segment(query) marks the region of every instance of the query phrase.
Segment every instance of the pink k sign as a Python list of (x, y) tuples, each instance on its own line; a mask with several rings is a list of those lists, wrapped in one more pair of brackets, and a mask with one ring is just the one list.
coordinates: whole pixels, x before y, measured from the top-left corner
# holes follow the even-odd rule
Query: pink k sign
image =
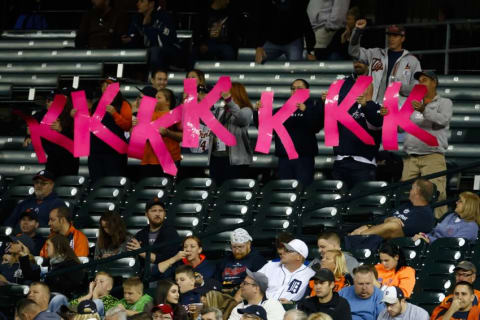
[(398, 127), (402, 128), (408, 133), (414, 136), (425, 143), (430, 146), (438, 146), (437, 138), (419, 127), (409, 119), (414, 111), (412, 104), (412, 100), (421, 101), (428, 90), (424, 85), (416, 84), (400, 109), (398, 107), (398, 99), (401, 82), (394, 82), (387, 87), (384, 99), (384, 105), (388, 110), (388, 112), (384, 119), (382, 131), (382, 142), (385, 150), (398, 150)]
[(105, 127), (101, 122), (105, 115), (107, 105), (111, 104), (111, 103), (119, 91), (119, 83), (111, 83), (105, 90), (101, 98), (93, 115), (90, 116), (84, 91), (71, 92), (73, 106), (77, 111), (74, 117), (74, 156), (77, 157), (88, 156), (90, 151), (90, 133), (92, 133), (110, 146), (119, 153), (123, 154), (127, 153), (128, 146), (126, 142)]

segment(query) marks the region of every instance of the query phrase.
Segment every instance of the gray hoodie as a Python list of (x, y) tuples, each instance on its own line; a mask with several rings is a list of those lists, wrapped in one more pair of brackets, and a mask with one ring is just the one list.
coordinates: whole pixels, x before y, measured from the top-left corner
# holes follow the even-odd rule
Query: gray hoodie
[(61, 317), (56, 313), (45, 311), (43, 311), (38, 314), (37, 315), (33, 320), (61, 320)]
[(308, 15), (313, 29), (315, 30), (322, 27), (326, 28), (328, 30), (339, 30), (345, 26), (346, 19), (346, 15), (350, 4), (350, 0), (310, 0), (307, 10)]

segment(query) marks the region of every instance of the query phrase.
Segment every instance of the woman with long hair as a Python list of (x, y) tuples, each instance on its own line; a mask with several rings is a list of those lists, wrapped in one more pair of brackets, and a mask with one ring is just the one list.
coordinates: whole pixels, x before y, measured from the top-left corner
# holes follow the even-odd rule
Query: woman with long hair
[[(342, 251), (333, 249), (331, 250), (327, 250), (323, 256), (320, 264), (321, 268), (325, 268), (329, 270), (334, 274), (335, 280), (335, 285), (333, 291), (338, 292), (343, 288), (349, 286), (353, 284), (353, 279), (349, 273), (346, 262), (345, 257)], [(310, 281), (309, 286), (313, 289), (314, 285), (314, 281)], [(315, 296), (316, 292), (312, 289), (311, 296)]]
[(410, 297), (416, 282), (415, 275), (415, 270), (407, 265), (403, 251), (397, 245), (387, 242), (382, 245), (379, 250), (380, 263), (374, 266), (378, 273), (378, 280), (382, 287), (395, 286), (399, 287), (403, 292), (406, 298)]
[(474, 241), (477, 240), (480, 218), (480, 197), (476, 194), (468, 191), (460, 193), (458, 201), (457, 199), (456, 204), (455, 211), (445, 216), (440, 223), (435, 226), (432, 231), (427, 234), (423, 233), (416, 234), (413, 238), (413, 240), (422, 239), (429, 243), (433, 242), (439, 238), (448, 237), (460, 237), (470, 241)]
[(159, 272), (164, 274), (164, 276), (168, 276), (173, 275), (176, 268), (181, 265), (189, 265), (193, 267), (194, 271), (200, 273), (204, 279), (213, 278), (215, 275), (215, 265), (206, 259), (206, 255), (202, 254), (203, 250), (201, 240), (196, 236), (192, 235), (185, 238), (182, 244), (182, 249), (174, 256), (158, 264), (158, 268)]
[(127, 251), (126, 245), (132, 236), (128, 234), (125, 223), (121, 216), (118, 213), (110, 211), (106, 211), (100, 218), (100, 225), (99, 232), (95, 249), (94, 259), (106, 258)]
[(241, 84), (237, 82), (233, 82), (230, 91), (221, 93), (225, 106), (216, 108), (214, 111), (216, 117), (236, 139), (236, 145), (232, 146), (228, 146), (215, 135), (211, 132), (209, 143), (209, 162), (210, 176), (219, 187), (226, 179), (244, 178), (248, 177), (248, 167), (252, 163), (253, 153), (248, 134), (248, 129), (253, 120), (253, 107), (248, 97), (245, 87)]
[(155, 299), (155, 305), (164, 304), (169, 304), (172, 308), (174, 312), (174, 316), (173, 320), (188, 320), (188, 315), (186, 310), (183, 305), (179, 304), (179, 300), (180, 294), (178, 285), (170, 281), (166, 280), (159, 280), (157, 285), (157, 289)]

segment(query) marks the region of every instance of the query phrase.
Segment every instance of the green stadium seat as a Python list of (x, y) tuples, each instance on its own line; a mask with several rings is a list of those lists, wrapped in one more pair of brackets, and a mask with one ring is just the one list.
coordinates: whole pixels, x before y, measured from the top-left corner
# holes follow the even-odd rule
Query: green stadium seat
[(87, 75), (90, 76), (101, 76), (103, 71), (103, 63), (89, 62), (90, 63), (74, 62), (76, 61), (68, 63), (50, 62), (23, 63), (25, 62), (7, 63), (0, 63), (0, 74), (4, 75), (11, 74), (35, 74), (39, 75), (50, 74), (55, 74), (61, 76), (61, 77), (78, 75), (83, 76)]
[(479, 76), (469, 75), (439, 75), (438, 77), (439, 83), (439, 87), (479, 87), (480, 85), (480, 78)]
[(182, 154), (182, 158), (180, 164), (181, 167), (200, 167), (204, 168), (208, 167), (208, 155), (206, 154), (194, 154), (184, 153), (186, 154)]
[(14, 177), (18, 175), (25, 174), (32, 174), (32, 175), (45, 168), (45, 164), (15, 164), (7, 163), (9, 164), (1, 163), (0, 164), (0, 174), (1, 174), (6, 177)]
[(442, 96), (443, 97), (448, 98), (454, 100), (468, 100), (466, 101), (472, 100), (476, 101), (480, 100), (480, 93), (478, 92), (478, 88), (455, 87), (439, 87), (437, 90), (438, 94)]
[(169, 207), (167, 211), (167, 219), (168, 223), (172, 226), (179, 232), (181, 231), (184, 234), (197, 234), (203, 230), (203, 225), (206, 219), (206, 207), (199, 203), (178, 203)]
[(97, 265), (95, 272), (103, 271), (109, 273), (112, 277), (116, 277), (129, 278), (137, 275), (139, 270), (138, 271), (139, 266), (134, 257), (127, 257), (125, 258), (118, 259), (105, 264), (101, 264)]
[(20, 89), (24, 89), (34, 87), (38, 90), (53, 89), (58, 86), (58, 77), (54, 75), (37, 75), (15, 74), (0, 74), (0, 83), (11, 84), (16, 90)]
[(120, 176), (108, 176), (110, 177), (105, 177), (101, 178), (95, 182), (91, 187), (90, 185), (90, 190), (94, 190), (99, 188), (110, 187), (114, 187), (126, 191), (130, 188), (131, 184), (130, 180), (126, 177)]
[(325, 207), (321, 208), (312, 210), (304, 210), (301, 216), (301, 223), (299, 226), (299, 234), (304, 235), (317, 235), (321, 232), (327, 230), (334, 231), (338, 231), (341, 227), (340, 223), (341, 221), (337, 207)]
[(425, 309), (430, 315), (434, 308), (442, 302), (446, 295), (445, 294), (441, 292), (427, 291), (422, 291), (421, 293), (417, 294), (414, 293), (411, 297), (410, 301), (411, 303)]
[(12, 86), (9, 84), (0, 84), (0, 99), (10, 99), (12, 95)]
[(75, 46), (74, 40), (64, 40), (46, 39), (32, 40), (28, 39), (10, 40), (0, 39), (0, 50), (7, 50), (12, 48), (21, 49), (57, 49), (70, 48), (74, 48)]
[(195, 64), (195, 68), (202, 70), (206, 73), (218, 72), (231, 73), (231, 72), (238, 73), (248, 72), (263, 73), (274, 73), (278, 72), (289, 73), (313, 73), (317, 74), (322, 73), (347, 74), (353, 72), (353, 66), (351, 61), (325, 62), (316, 61), (314, 62), (307, 61), (289, 62), (273, 61), (262, 64), (257, 64), (253, 62), (237, 61), (223, 61), (219, 62), (213, 61), (200, 61)]
[(1, 33), (1, 39), (75, 39), (76, 35), (76, 30), (6, 30)]
[(71, 49), (62, 49), (58, 50), (0, 50), (0, 61), (7, 62), (92, 62), (115, 63), (143, 64), (147, 62), (147, 51), (135, 49), (125, 50), (110, 49), (100, 50), (87, 50), (83, 49), (79, 50)]
[(26, 297), (29, 291), (29, 287), (26, 285), (9, 284), (0, 286), (0, 307), (3, 311), (13, 306), (21, 299)]
[(315, 180), (312, 184), (307, 187), (303, 194), (303, 198), (308, 198), (318, 193), (331, 193), (343, 195), (346, 191), (346, 187), (344, 183), (340, 180)]

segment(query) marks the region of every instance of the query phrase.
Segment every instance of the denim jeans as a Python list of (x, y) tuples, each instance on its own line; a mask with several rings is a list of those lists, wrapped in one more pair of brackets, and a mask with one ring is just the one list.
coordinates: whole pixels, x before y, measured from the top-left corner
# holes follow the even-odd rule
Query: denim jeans
[(278, 45), (273, 43), (269, 41), (266, 42), (263, 47), (267, 56), (265, 60), (276, 60), (285, 53), (287, 60), (292, 61), (303, 60), (303, 39), (299, 38), (287, 44), (283, 45)]

